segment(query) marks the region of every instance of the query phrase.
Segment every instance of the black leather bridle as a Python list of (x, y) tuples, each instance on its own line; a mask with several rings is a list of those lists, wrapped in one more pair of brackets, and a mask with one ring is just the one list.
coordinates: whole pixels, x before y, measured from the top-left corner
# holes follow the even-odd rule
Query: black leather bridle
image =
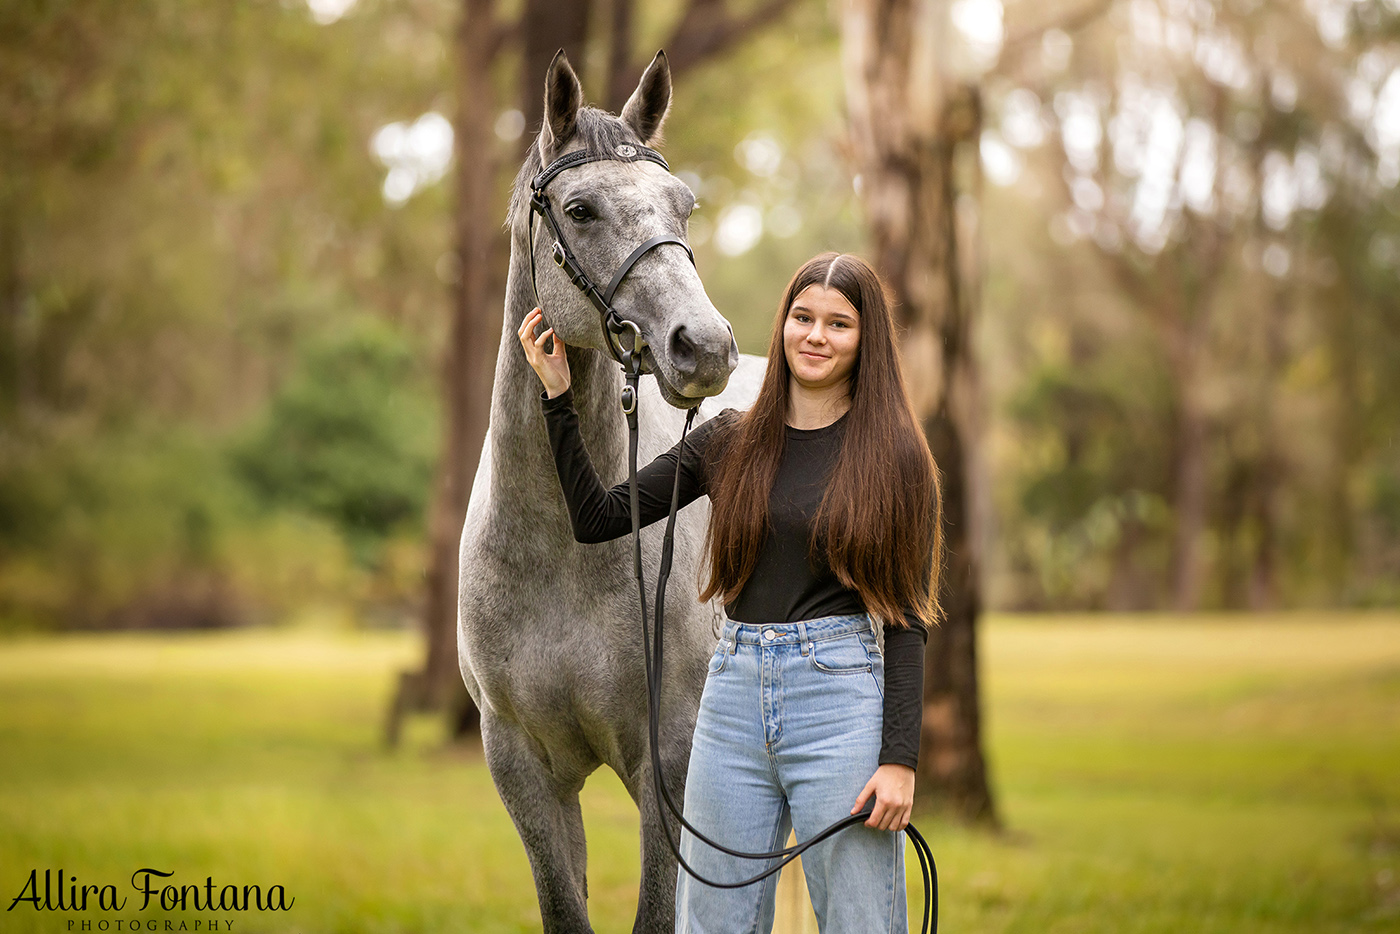
[[(566, 170), (597, 161), (650, 161), (669, 171), (669, 165), (657, 151), (644, 146), (624, 143), (607, 153), (578, 150), (560, 156), (531, 180), (529, 243), (531, 282), (537, 306), (541, 307), (536, 282), (535, 251), (535, 216), (539, 215), (553, 234), (555, 242), (551, 252), (555, 263), (563, 269), (573, 284), (585, 295), (601, 316), (606, 344), (613, 357), (627, 370), (631, 362), (627, 357), (640, 352), (641, 334), (637, 324), (620, 316), (612, 306), (612, 299), (623, 279), (641, 257), (654, 248), (669, 243), (681, 245), (694, 265), (694, 255), (687, 242), (679, 236), (665, 234), (652, 237), (639, 244), (620, 265), (605, 288), (600, 289), (581, 267), (567, 242), (546, 190), (552, 180)], [(632, 348), (622, 348), (619, 338), (630, 330), (632, 336)]]
[[(583, 270), (568, 245), (545, 189), (551, 180), (567, 169), (598, 161), (652, 161), (669, 171), (669, 166), (658, 152), (641, 145), (623, 144), (607, 155), (578, 149), (557, 159), (531, 180), (529, 245), (532, 291), (539, 307), (534, 250), (535, 214), (541, 216), (556, 238), (551, 256), (600, 313), (607, 348), (623, 368), (625, 381), (620, 400), (629, 426), (629, 494), (632, 519), (634, 570), (639, 590), (644, 658), (649, 699), (648, 713), (654, 794), (689, 832), (705, 844), (740, 859), (778, 861), (752, 877), (735, 882), (713, 881), (697, 873), (684, 858), (663, 812), (660, 821), (668, 843), (680, 866), (702, 883), (719, 888), (738, 888), (754, 884), (776, 873), (810, 847), (843, 829), (867, 821), (875, 803), (873, 799), (859, 813), (844, 817), (804, 842), (772, 852), (752, 853), (732, 849), (708, 837), (689, 822), (671, 796), (662, 779), (659, 743), (665, 592), (672, 563), (675, 521), (678, 510), (679, 468), (675, 473), (669, 514), (664, 532), (656, 593), (654, 639), (648, 624), (647, 596), (641, 556), (640, 515), (637, 467), (639, 429), (638, 406), (642, 343), (639, 325), (618, 315), (610, 302), (624, 277), (644, 254), (662, 244), (675, 243), (683, 247), (694, 265), (694, 254), (683, 238), (661, 234), (638, 245), (615, 271), (607, 287), (601, 291)], [(922, 866), (924, 889), (923, 932), (937, 934), (938, 897), (936, 867), (930, 847), (911, 821), (905, 829)], [(682, 444), (699, 408), (690, 408), (681, 436)], [(618, 339), (629, 330), (632, 334), (632, 347), (623, 349)]]

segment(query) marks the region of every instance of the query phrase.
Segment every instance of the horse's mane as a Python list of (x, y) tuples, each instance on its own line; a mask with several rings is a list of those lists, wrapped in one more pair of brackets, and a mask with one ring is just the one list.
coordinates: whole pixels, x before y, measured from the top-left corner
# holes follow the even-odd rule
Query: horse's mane
[[(596, 152), (607, 152), (624, 143), (641, 144), (634, 131), (619, 118), (601, 109), (586, 105), (578, 110), (574, 133), (567, 142), (572, 143), (581, 141), (586, 149)], [(528, 198), (529, 181), (543, 169), (539, 151), (539, 133), (528, 148), (525, 160), (514, 181), (505, 226), (509, 227), (518, 209), (524, 205)]]

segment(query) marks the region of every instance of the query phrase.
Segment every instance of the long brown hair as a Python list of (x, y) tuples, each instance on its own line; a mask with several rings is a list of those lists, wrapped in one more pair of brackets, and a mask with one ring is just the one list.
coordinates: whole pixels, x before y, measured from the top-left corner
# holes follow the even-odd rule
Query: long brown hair
[[(895, 347), (890, 303), (884, 285), (872, 268), (858, 257), (828, 251), (806, 262), (789, 281), (773, 328), (764, 380), (755, 404), (715, 440), (720, 444), (710, 483), (711, 514), (706, 543), (710, 575), (700, 600), (719, 594), (726, 603), (734, 601), (754, 569), (767, 532), (770, 494), (785, 447), (791, 376), (784, 348), (784, 325), (794, 299), (809, 286), (820, 285), (838, 290), (859, 314), (860, 333), (855, 364), (849, 379), (851, 408), (845, 420), (844, 439), (813, 526), (809, 561), (824, 547), (826, 561), (842, 585), (857, 591), (871, 616), (891, 625), (907, 625), (902, 608), (911, 607), (925, 625), (935, 625), (940, 611), (937, 596), (942, 554), (941, 499), (937, 470), (910, 403)], [(932, 565), (926, 564), (930, 540), (933, 544)]]

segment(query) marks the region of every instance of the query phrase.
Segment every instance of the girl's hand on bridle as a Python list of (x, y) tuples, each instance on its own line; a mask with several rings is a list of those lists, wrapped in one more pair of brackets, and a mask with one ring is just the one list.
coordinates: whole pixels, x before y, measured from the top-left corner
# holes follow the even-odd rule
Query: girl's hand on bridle
[(915, 776), (915, 771), (907, 766), (891, 763), (879, 766), (858, 797), (851, 813), (858, 813), (872, 793), (877, 801), (869, 818), (865, 822), (865, 826), (888, 831), (901, 831), (908, 825), (912, 811)]
[[(541, 309), (536, 307), (526, 317), (518, 331), (518, 335), (528, 361), (541, 380), (549, 398), (555, 398), (570, 388), (571, 378), (564, 342), (554, 332), (552, 327), (546, 329), (537, 337), (533, 337), (534, 328), (544, 320)], [(553, 335), (553, 353), (547, 353), (544, 349), (545, 342)]]

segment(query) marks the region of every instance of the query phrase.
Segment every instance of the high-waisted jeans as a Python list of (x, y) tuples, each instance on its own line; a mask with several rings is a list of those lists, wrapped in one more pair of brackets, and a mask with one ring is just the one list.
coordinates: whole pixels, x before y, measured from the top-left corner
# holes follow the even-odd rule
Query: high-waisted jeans
[[(727, 623), (710, 665), (695, 729), (684, 799), (684, 815), (698, 830), (726, 846), (751, 852), (781, 849), (791, 829), (802, 842), (851, 812), (857, 797), (877, 769), (882, 737), (884, 669), (870, 616), (859, 614), (779, 624)], [(878, 831), (857, 823), (805, 851), (800, 858), (820, 930), (826, 934), (907, 933), (903, 832)], [(765, 934), (772, 929), (777, 875), (738, 890), (715, 888), (697, 880), (681, 868), (676, 893), (676, 934)], [(682, 832), (681, 853), (703, 876), (720, 881), (739, 881), (770, 867), (772, 861), (744, 860), (723, 853)]]

